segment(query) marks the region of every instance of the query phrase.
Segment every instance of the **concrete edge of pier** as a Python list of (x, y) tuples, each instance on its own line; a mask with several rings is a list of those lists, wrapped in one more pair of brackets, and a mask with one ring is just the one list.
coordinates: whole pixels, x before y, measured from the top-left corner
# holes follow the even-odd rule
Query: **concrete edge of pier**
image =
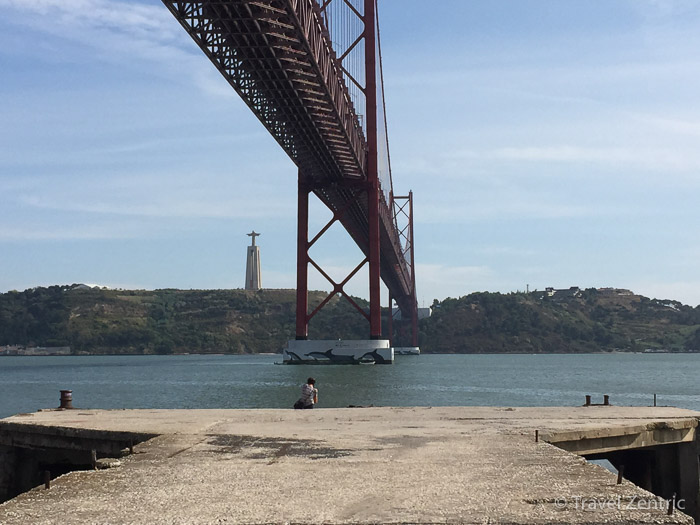
[[(23, 483), (35, 487), (0, 505), (0, 523), (44, 523), (86, 523), (504, 523), (512, 524), (569, 523), (694, 523), (682, 510), (697, 515), (698, 487), (698, 413), (671, 407), (394, 407), (294, 410), (49, 410), (0, 419), (0, 451), (4, 466), (0, 487), (8, 488), (21, 469), (37, 471), (21, 475)], [(607, 459), (626, 473), (623, 478), (583, 459)], [(114, 468), (96, 471), (91, 462), (108, 456), (121, 457)], [(45, 485), (41, 476), (53, 463), (67, 471)], [(65, 469), (71, 461), (85, 470)]]

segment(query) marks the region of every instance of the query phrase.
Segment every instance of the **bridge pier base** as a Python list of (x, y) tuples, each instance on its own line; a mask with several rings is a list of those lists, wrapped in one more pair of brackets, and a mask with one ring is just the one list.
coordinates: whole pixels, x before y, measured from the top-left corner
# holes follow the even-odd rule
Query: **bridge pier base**
[(288, 364), (393, 364), (394, 358), (394, 349), (390, 347), (388, 340), (373, 340), (290, 340), (283, 352), (283, 363)]
[(420, 355), (420, 348), (417, 346), (412, 346), (410, 347), (394, 347), (393, 349), (395, 355)]

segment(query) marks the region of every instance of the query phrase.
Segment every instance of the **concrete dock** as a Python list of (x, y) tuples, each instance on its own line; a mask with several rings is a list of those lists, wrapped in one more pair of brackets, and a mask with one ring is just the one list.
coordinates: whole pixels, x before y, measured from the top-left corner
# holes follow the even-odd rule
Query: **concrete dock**
[[(615, 455), (635, 476), (652, 484), (660, 457), (666, 458), (664, 490), (674, 490), (682, 508), (684, 497), (696, 509), (698, 490), (698, 412), (672, 408), (633, 408), (595, 406), (570, 408), (502, 408), (484, 407), (360, 408), (303, 410), (85, 410), (43, 411), (0, 419), (0, 443), (8, 466), (14, 458), (15, 471), (49, 469), (72, 458), (126, 454), (112, 469), (72, 471), (26, 492), (0, 505), (1, 524), (132, 523), (175, 524), (242, 523), (341, 523), (608, 524), (692, 524), (694, 519), (676, 509), (670, 515), (667, 502), (625, 479), (619, 485), (617, 475), (582, 458)], [(11, 468), (7, 467), (2, 482), (8, 489), (13, 484)], [(640, 468), (640, 457), (650, 458), (649, 469)]]

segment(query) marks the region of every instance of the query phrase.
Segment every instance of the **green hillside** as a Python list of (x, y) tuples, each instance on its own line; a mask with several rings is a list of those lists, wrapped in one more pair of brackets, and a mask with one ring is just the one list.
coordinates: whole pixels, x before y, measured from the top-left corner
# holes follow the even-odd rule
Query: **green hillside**
[(427, 351), (448, 353), (503, 352), (543, 353), (552, 352), (635, 351), (656, 350), (681, 351), (700, 351), (700, 307), (690, 307), (675, 301), (650, 299), (625, 290), (612, 289), (560, 290), (552, 296), (544, 292), (502, 294), (496, 293), (477, 293), (457, 299), (450, 298), (433, 304), (433, 316), (421, 324), (421, 348)]
[[(176, 290), (136, 291), (81, 288), (73, 286), (53, 286), (0, 294), (0, 346), (13, 345), (54, 347), (69, 346), (74, 353), (129, 353), (133, 354), (198, 353), (244, 353), (277, 352), (295, 333), (295, 292), (291, 290), (264, 290), (257, 292), (238, 290)], [(314, 319), (309, 334), (312, 338), (366, 337), (366, 321), (344, 300), (335, 297)], [(327, 296), (322, 292), (309, 292), (309, 303), (312, 308)]]
[[(114, 290), (90, 288), (72, 285), (0, 293), (0, 346), (17, 345), (28, 347), (70, 347), (72, 353), (128, 353), (132, 354), (199, 353), (243, 353), (278, 352), (294, 334), (295, 294), (293, 290), (264, 290), (257, 292), (238, 290)], [(456, 299), (450, 298), (434, 302), (431, 317), (420, 321), (420, 345), (423, 352), (462, 353), (636, 351), (651, 349), (678, 351), (700, 351), (700, 307), (689, 307), (678, 302), (649, 299), (621, 289), (560, 290), (552, 296), (544, 292), (503, 294), (495, 293), (477, 293)], [(314, 319), (310, 326), (310, 337), (316, 339), (367, 338), (368, 324), (343, 298), (335, 297)], [(327, 296), (322, 292), (311, 292), (308, 298), (312, 309)], [(356, 299), (363, 308), (368, 304)]]

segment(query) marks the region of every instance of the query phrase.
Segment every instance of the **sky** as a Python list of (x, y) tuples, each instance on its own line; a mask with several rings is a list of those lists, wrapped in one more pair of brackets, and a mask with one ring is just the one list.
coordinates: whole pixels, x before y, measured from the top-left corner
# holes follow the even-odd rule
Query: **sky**
[[(700, 305), (700, 176), (700, 1), (686, 0), (379, 0), (388, 125), (395, 193), (414, 192), (417, 287), (419, 305), (478, 291), (508, 292), (573, 286), (626, 288), (647, 296)], [(123, 288), (239, 288), (244, 286), (246, 248), (251, 230), (259, 231), (264, 288), (295, 288), (296, 167), (158, 0), (0, 0), (0, 266), (0, 291), (56, 284), (86, 283)], [(343, 231), (335, 228), (311, 254), (337, 280), (362, 259)], [(367, 277), (361, 273), (350, 282), (349, 292), (367, 298)], [(328, 215), (320, 204), (313, 203), (311, 229), (320, 230)], [(321, 276), (311, 271), (311, 288), (328, 289)]]

